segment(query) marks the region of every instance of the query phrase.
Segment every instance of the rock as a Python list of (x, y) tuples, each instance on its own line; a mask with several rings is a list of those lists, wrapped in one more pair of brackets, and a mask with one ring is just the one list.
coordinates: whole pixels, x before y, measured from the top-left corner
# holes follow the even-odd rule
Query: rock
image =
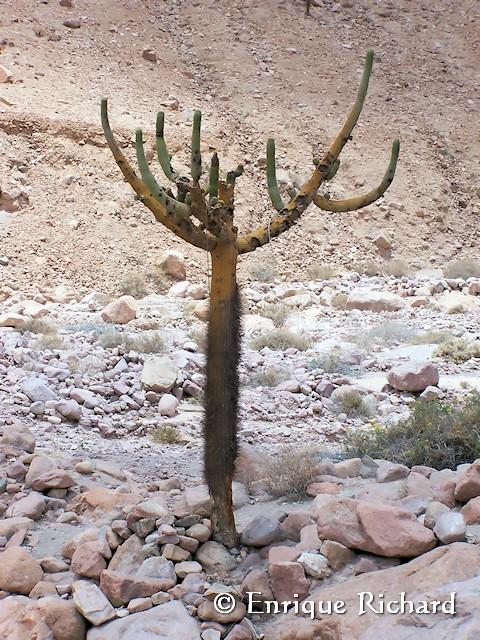
[(65, 601), (57, 597), (45, 597), (38, 600), (34, 600), (21, 596), (11, 596), (0, 601), (0, 637), (4, 640), (85, 640), (85, 622), (76, 611), (72, 602)]
[(10, 517), (6, 519), (0, 519), (0, 537), (3, 537), (9, 539), (18, 532), (24, 529), (31, 529), (34, 525), (34, 521), (29, 518), (20, 516), (18, 517)]
[(379, 291), (375, 291), (370, 289), (359, 288), (353, 290), (348, 296), (346, 303), (346, 309), (350, 310), (355, 309), (366, 311), (382, 312), (383, 311), (397, 311), (401, 309), (405, 306), (405, 300), (398, 295), (393, 293)]
[(148, 61), (152, 62), (156, 62), (157, 58), (155, 50), (151, 48), (147, 48), (143, 50), (142, 54), (142, 58)]
[(327, 558), (321, 554), (315, 553), (303, 552), (298, 559), (298, 561), (303, 567), (306, 574), (317, 579), (322, 579), (332, 574)]
[(82, 409), (80, 405), (74, 400), (62, 400), (57, 402), (55, 406), (55, 410), (67, 419), (77, 423), (80, 419), (82, 414)]
[(177, 408), (179, 404), (179, 400), (173, 395), (167, 393), (162, 396), (158, 404), (158, 410), (160, 415), (164, 416), (171, 417), (175, 416), (177, 412)]
[(245, 617), (247, 612), (246, 607), (242, 602), (236, 601), (233, 610), (226, 612), (220, 612), (215, 606), (213, 601), (205, 599), (203, 599), (197, 610), (197, 615), (200, 620), (217, 622), (221, 624), (229, 624), (240, 621)]
[(174, 250), (168, 250), (161, 257), (159, 265), (166, 274), (177, 280), (185, 280), (186, 278), (185, 262), (183, 254)]
[(276, 602), (282, 602), (295, 599), (302, 600), (307, 596), (309, 589), (309, 583), (305, 575), (304, 569), (300, 563), (296, 562), (277, 562), (269, 564), (269, 569), (272, 588)]
[(80, 576), (95, 579), (99, 579), (102, 571), (107, 568), (107, 563), (100, 551), (101, 547), (98, 541), (88, 541), (78, 546), (75, 551), (71, 560), (71, 567), (72, 571)]
[[(21, 329), (25, 327), (28, 318), (20, 314), (11, 312), (7, 312), (0, 315), (0, 327), (8, 327), (17, 329)], [(0, 65), (0, 83), (1, 81), (1, 67)]]
[(152, 608), (153, 604), (152, 600), (149, 596), (148, 598), (137, 598), (132, 600), (128, 603), (127, 608), (129, 613), (136, 613), (144, 611)]
[(115, 520), (122, 519), (124, 515), (124, 510), (142, 501), (141, 496), (131, 493), (123, 493), (101, 487), (87, 491), (75, 497), (70, 504), (70, 509), (79, 515), (83, 515), (89, 519), (97, 525), (110, 524)]
[(211, 536), (211, 530), (202, 523), (198, 523), (190, 527), (185, 531), (187, 536), (199, 541), (201, 543), (207, 542)]
[(71, 18), (67, 19), (63, 22), (64, 26), (71, 29), (78, 29), (82, 26), (80, 20), (72, 18), (70, 19)]
[(274, 600), (274, 596), (270, 584), (268, 574), (264, 571), (255, 568), (248, 572), (243, 581), (241, 587), (242, 594), (255, 593), (256, 595), (256, 599), (270, 601)]
[(181, 561), (175, 564), (175, 571), (178, 577), (181, 579), (185, 578), (188, 575), (195, 573), (200, 573), (202, 570), (202, 566), (198, 562), (194, 561)]
[(202, 300), (196, 304), (193, 310), (193, 314), (199, 319), (203, 321), (207, 321), (209, 317), (209, 309), (210, 305), (208, 300)]
[(435, 501), (431, 501), (428, 505), (425, 512), (424, 522), (424, 526), (425, 526), (433, 530), (438, 516), (444, 513), (450, 512), (450, 509), (445, 504)]
[[(342, 583), (318, 588), (309, 596), (317, 609), (320, 601), (326, 603), (345, 602), (345, 614), (324, 615), (321, 620), (310, 620), (295, 614), (282, 615), (264, 628), (264, 640), (312, 640), (316, 638), (374, 640), (389, 638), (397, 640), (421, 640), (425, 639), (446, 640), (464, 637), (476, 637), (480, 628), (476, 612), (480, 606), (478, 568), (480, 561), (480, 548), (462, 543), (455, 543), (447, 546), (439, 547), (405, 564), (355, 577)], [(374, 607), (378, 610), (378, 594), (383, 593), (383, 602), (398, 601), (400, 593), (405, 593), (405, 600), (414, 602), (438, 600), (445, 601), (449, 599), (452, 591), (457, 592), (457, 611), (463, 612), (455, 616), (438, 613), (431, 615), (411, 615), (407, 605), (405, 614), (379, 615), (368, 607), (364, 615), (359, 615), (359, 593), (373, 593), (376, 597)], [(433, 621), (425, 625), (428, 619)]]
[(179, 370), (171, 358), (164, 356), (150, 355), (146, 358), (141, 375), (141, 381), (143, 388), (147, 391), (151, 391), (163, 393), (169, 393), (173, 387), (179, 374)]
[(324, 540), (320, 549), (322, 555), (326, 557), (330, 566), (335, 570), (339, 570), (346, 564), (355, 558), (355, 553), (340, 543), (330, 540)]
[(383, 483), (386, 482), (390, 482), (402, 479), (407, 477), (410, 472), (409, 468), (401, 464), (397, 464), (386, 461), (380, 463), (377, 469), (376, 476), (377, 482)]
[(261, 547), (267, 546), (275, 542), (283, 539), (284, 535), (278, 518), (271, 514), (264, 515), (260, 514), (251, 521), (242, 531), (240, 540), (241, 544), (246, 546)]
[[(186, 487), (183, 500), (180, 506), (182, 513), (177, 515), (182, 516), (192, 514), (196, 514), (203, 517), (209, 517), (211, 509), (210, 499), (207, 485), (196, 485), (198, 486)], [(233, 505), (236, 509), (248, 504), (249, 499), (244, 486), (244, 485), (238, 482), (232, 482)]]
[(120, 324), (125, 324), (136, 318), (137, 312), (137, 302), (133, 296), (125, 295), (111, 302), (102, 310), (101, 315), (102, 320), (109, 323)]
[(62, 469), (55, 469), (53, 470), (42, 474), (34, 479), (31, 484), (32, 488), (37, 491), (43, 491), (53, 489), (68, 489), (76, 484), (72, 476), (66, 471)]
[(46, 507), (46, 503), (45, 499), (40, 493), (33, 492), (10, 505), (5, 514), (5, 518), (20, 517), (30, 518), (35, 521), (39, 520), (45, 511)]
[(477, 297), (454, 291), (444, 293), (436, 298), (435, 305), (440, 311), (446, 314), (454, 314), (459, 312), (457, 311), (477, 313), (480, 311), (480, 304)]
[(362, 466), (362, 462), (361, 458), (352, 458), (339, 462), (334, 465), (333, 475), (340, 478), (351, 478), (358, 477)]
[(316, 510), (318, 533), (320, 538), (337, 541), (351, 549), (366, 551), (377, 555), (389, 557), (413, 557), (426, 552), (437, 543), (432, 531), (421, 524), (412, 513), (389, 505), (376, 504), (344, 498), (338, 498), (327, 496), (320, 496), (326, 499), (322, 506)]
[(18, 421), (16, 421), (11, 425), (3, 427), (3, 434), (0, 440), (0, 445), (9, 445), (29, 453), (33, 453), (35, 446), (35, 438), (33, 434), (27, 426)]
[(43, 577), (43, 571), (39, 563), (24, 549), (20, 547), (12, 547), (6, 549), (1, 556), (0, 589), (25, 595), (28, 595), (33, 588)]
[(465, 540), (466, 524), (461, 513), (450, 511), (439, 514), (436, 520), (435, 525), (433, 530), (438, 539), (444, 544), (449, 544), (453, 542), (462, 542)]
[(237, 566), (235, 559), (230, 554), (226, 548), (220, 544), (214, 541), (209, 541), (200, 546), (196, 554), (196, 559), (202, 566), (207, 573), (216, 573), (223, 574), (233, 569)]
[(179, 601), (171, 601), (148, 610), (110, 622), (98, 628), (89, 630), (87, 634), (87, 640), (111, 640), (115, 639), (132, 640), (200, 640), (200, 625), (195, 619), (191, 617), (183, 604)]
[(374, 239), (374, 243), (377, 248), (382, 252), (388, 251), (392, 249), (392, 245), (391, 241), (385, 236), (383, 235), (379, 235)]
[(31, 377), (24, 380), (21, 385), (21, 391), (33, 402), (39, 402), (37, 401), (46, 402), (52, 400), (57, 400), (57, 395), (45, 384), (37, 378)]
[(463, 507), (461, 511), (463, 517), (467, 525), (473, 525), (480, 524), (480, 497), (476, 497), (468, 501)]
[(53, 640), (85, 640), (86, 628), (85, 621), (76, 609), (74, 603), (70, 600), (67, 601), (57, 597), (49, 596), (39, 599), (36, 607), (53, 633)]
[(476, 460), (464, 471), (458, 477), (454, 493), (455, 499), (461, 502), (465, 503), (474, 498), (480, 496), (480, 460)]
[(429, 386), (434, 386), (438, 385), (439, 379), (438, 369), (432, 363), (421, 363), (412, 361), (406, 364), (396, 366), (391, 369), (387, 375), (388, 382), (393, 388), (401, 391), (418, 392), (425, 390)]
[[(2, 65), (0, 65), (0, 83), (7, 83), (12, 81), (13, 77), (13, 75), (9, 69)], [(8, 325), (1, 325), (1, 315), (0, 317), (0, 326), (10, 326)]]
[(109, 564), (109, 569), (122, 574), (134, 575), (140, 566), (146, 558), (142, 540), (136, 535), (131, 535), (125, 542), (118, 547)]
[(177, 580), (166, 579), (158, 579), (140, 576), (139, 577), (120, 574), (108, 569), (102, 572), (100, 580), (100, 587), (111, 603), (116, 607), (126, 605), (131, 600), (137, 598), (149, 597), (158, 592), (162, 591), (166, 591), (174, 586)]
[(32, 486), (32, 482), (36, 479), (44, 474), (48, 473), (57, 469), (57, 464), (54, 459), (48, 456), (44, 455), (35, 455), (31, 461), (28, 471), (25, 477), (26, 486)]

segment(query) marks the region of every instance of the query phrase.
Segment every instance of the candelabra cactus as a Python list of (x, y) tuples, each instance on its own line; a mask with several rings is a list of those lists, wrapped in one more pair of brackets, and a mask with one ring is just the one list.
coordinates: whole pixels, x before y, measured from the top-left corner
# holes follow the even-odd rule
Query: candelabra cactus
[(238, 388), (238, 365), (240, 350), (240, 309), (236, 273), (238, 256), (254, 251), (293, 226), (312, 202), (326, 211), (339, 212), (356, 210), (373, 202), (383, 194), (393, 180), (399, 151), (399, 141), (393, 143), (390, 164), (380, 185), (363, 196), (346, 200), (335, 201), (319, 193), (320, 186), (334, 176), (339, 167), (339, 155), (350, 138), (364, 104), (373, 62), (373, 51), (368, 51), (356, 101), (341, 130), (323, 157), (314, 161), (314, 170), (309, 180), (298, 191), (290, 191), (290, 200), (285, 203), (278, 187), (275, 166), (275, 143), (271, 138), (267, 144), (267, 179), (269, 196), (276, 213), (267, 224), (240, 235), (234, 223), (234, 195), (236, 180), (243, 172), (242, 164), (227, 174), (224, 180), (220, 176), (218, 155), (214, 153), (210, 162), (208, 180), (201, 185), (203, 166), (200, 146), (201, 112), (196, 110), (193, 118), (190, 173), (191, 179), (181, 176), (173, 169), (164, 136), (164, 113), (158, 113), (156, 125), (156, 149), (160, 166), (175, 192), (160, 185), (153, 175), (145, 158), (142, 131), (136, 131), (136, 151), (140, 179), (116, 142), (109, 123), (106, 98), (102, 100), (101, 109), (102, 126), (109, 147), (126, 180), (155, 218), (183, 240), (210, 253), (212, 265), (208, 335), (204, 428), (205, 447), (204, 466), (212, 504), (212, 525), (216, 539), (228, 546), (235, 546), (237, 539), (232, 503), (232, 483), (237, 452)]

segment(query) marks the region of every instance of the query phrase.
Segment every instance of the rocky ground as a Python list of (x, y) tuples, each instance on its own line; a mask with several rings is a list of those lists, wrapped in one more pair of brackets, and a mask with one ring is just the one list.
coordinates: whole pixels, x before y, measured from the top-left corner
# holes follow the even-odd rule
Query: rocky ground
[[(229, 551), (211, 539), (207, 488), (201, 482), (201, 408), (208, 293), (202, 285), (190, 283), (183, 255), (170, 250), (160, 260), (171, 287), (163, 294), (112, 297), (95, 290), (84, 296), (64, 287), (41, 288), (29, 296), (3, 285), (0, 318), (1, 415), (0, 422), (0, 636), (9, 640), (93, 640), (121, 638), (220, 640), (344, 638), (451, 638), (480, 630), (477, 608), (480, 525), (480, 461), (450, 469), (406, 465), (369, 457), (351, 458), (345, 452), (345, 438), (371, 424), (390, 426), (407, 417), (416, 398), (427, 404), (445, 400), (460, 404), (480, 383), (480, 280), (473, 278), (418, 277), (365, 277), (353, 272), (330, 280), (253, 282), (243, 289), (243, 338), (240, 452), (234, 496), (241, 545)], [(392, 600), (402, 592), (417, 603), (457, 595), (457, 616), (439, 612), (426, 618), (421, 615), (358, 615), (357, 592), (385, 593)], [(326, 602), (344, 600), (347, 614), (295, 615), (294, 609), (273, 615), (249, 610), (248, 592), (258, 592), (261, 600)], [(300, 487), (291, 487), (274, 459), (287, 460), (306, 470)], [(231, 609), (218, 610), (228, 598), (233, 599)]]

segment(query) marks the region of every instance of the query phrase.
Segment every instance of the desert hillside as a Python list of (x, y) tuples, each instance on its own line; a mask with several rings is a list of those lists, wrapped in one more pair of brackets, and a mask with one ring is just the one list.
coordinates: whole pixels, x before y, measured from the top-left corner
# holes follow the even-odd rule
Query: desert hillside
[[(311, 18), (305, 17), (303, 1), (123, 0), (116, 2), (85, 0), (38, 2), (2, 1), (0, 17), (0, 63), (11, 76), (0, 87), (0, 187), (0, 224), (3, 281), (20, 287), (64, 283), (86, 290), (94, 285), (114, 290), (129, 273), (149, 271), (165, 248), (178, 244), (134, 199), (104, 144), (99, 124), (99, 98), (109, 96), (113, 124), (133, 157), (133, 132), (137, 125), (152, 134), (157, 109), (166, 110), (168, 138), (179, 168), (187, 158), (192, 110), (203, 109), (203, 152), (217, 150), (226, 169), (245, 161), (246, 171), (237, 190), (237, 215), (242, 229), (267, 221), (272, 211), (267, 195), (263, 162), (266, 138), (275, 135), (283, 178), (295, 182), (310, 174), (313, 154), (323, 151), (338, 129), (354, 98), (366, 49), (376, 50), (374, 72), (366, 105), (354, 137), (344, 153), (342, 167), (330, 187), (332, 195), (358, 194), (379, 182), (387, 164), (391, 139), (401, 138), (401, 158), (394, 182), (383, 201), (357, 213), (337, 215), (309, 209), (303, 224), (259, 252), (255, 258), (275, 263), (279, 273), (299, 277), (309, 264), (334, 264), (353, 269), (373, 260), (381, 267), (383, 261), (373, 241), (380, 233), (392, 240), (392, 257), (405, 259), (414, 270), (442, 265), (454, 256), (478, 254), (479, 174), (479, 7), (476, 0), (399, 2), (365, 0), (313, 3)], [(191, 276), (205, 280), (206, 263), (203, 255), (184, 246)], [(241, 274), (249, 275), (245, 260)]]

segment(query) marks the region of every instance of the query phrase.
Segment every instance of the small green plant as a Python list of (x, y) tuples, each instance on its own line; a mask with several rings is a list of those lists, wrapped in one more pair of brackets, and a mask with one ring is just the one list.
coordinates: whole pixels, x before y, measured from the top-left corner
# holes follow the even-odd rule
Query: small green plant
[(410, 275), (412, 271), (407, 261), (402, 259), (395, 258), (388, 261), (384, 264), (382, 270), (385, 275), (389, 275), (398, 278), (404, 277)]
[(452, 362), (459, 364), (463, 363), (473, 358), (480, 358), (480, 341), (475, 341), (469, 342), (462, 338), (454, 338), (438, 346), (433, 355), (436, 357), (440, 357)]
[(145, 275), (141, 273), (134, 272), (126, 276), (124, 280), (120, 284), (119, 288), (122, 294), (126, 295), (130, 295), (135, 298), (140, 299), (146, 296), (148, 292)]
[(306, 497), (306, 487), (314, 481), (316, 474), (315, 470), (317, 462), (315, 454), (311, 449), (287, 447), (274, 455), (267, 458), (265, 466), (265, 482), (270, 494), (276, 497), (285, 497), (296, 500)]
[(284, 351), (289, 348), (294, 348), (300, 351), (304, 351), (308, 349), (310, 345), (310, 341), (305, 337), (284, 328), (278, 328), (278, 329), (262, 335), (252, 340), (250, 343), (251, 348), (258, 350), (260, 350), (266, 347), (272, 350)]
[(181, 444), (185, 442), (185, 440), (177, 426), (170, 424), (164, 424), (155, 428), (150, 434), (152, 441), (158, 444)]
[(470, 393), (460, 406), (444, 401), (433, 400), (428, 402), (416, 400), (408, 417), (391, 426), (385, 427), (377, 424), (360, 430), (350, 431), (345, 440), (345, 447), (348, 455), (361, 457), (365, 455), (411, 466), (416, 465), (426, 465), (439, 469), (448, 468), (455, 469), (459, 464), (471, 462), (480, 457), (480, 394), (476, 391)]
[(20, 329), (22, 333), (28, 332), (36, 334), (49, 335), (57, 335), (57, 328), (50, 322), (42, 318), (35, 319), (33, 318), (28, 318)]
[(274, 261), (257, 261), (253, 263), (249, 266), (249, 274), (251, 279), (262, 282), (273, 282), (278, 275), (277, 267)]
[(330, 407), (333, 412), (337, 414), (344, 413), (349, 417), (367, 417), (373, 415), (375, 408), (375, 403), (372, 397), (366, 397), (353, 387), (349, 385), (342, 385), (334, 390), (330, 398)]
[(292, 311), (292, 309), (286, 305), (282, 303), (272, 303), (264, 305), (259, 311), (259, 314), (266, 318), (271, 319), (276, 327), (280, 327), (284, 325), (286, 319)]
[(480, 261), (468, 258), (456, 260), (449, 263), (443, 270), (445, 277), (454, 279), (457, 278), (467, 279), (471, 277), (480, 277)]
[(286, 369), (277, 367), (269, 367), (263, 371), (255, 372), (249, 379), (248, 386), (256, 387), (260, 386), (265, 387), (274, 387), (290, 378), (290, 374)]
[(307, 363), (306, 366), (307, 370), (320, 369), (325, 373), (332, 373), (349, 376), (354, 376), (359, 374), (360, 368), (358, 365), (353, 365), (345, 361), (340, 348), (334, 348), (329, 351), (321, 354)]
[(309, 280), (317, 281), (328, 280), (335, 278), (337, 276), (337, 272), (332, 266), (328, 265), (315, 264), (308, 267), (307, 272), (307, 276)]

